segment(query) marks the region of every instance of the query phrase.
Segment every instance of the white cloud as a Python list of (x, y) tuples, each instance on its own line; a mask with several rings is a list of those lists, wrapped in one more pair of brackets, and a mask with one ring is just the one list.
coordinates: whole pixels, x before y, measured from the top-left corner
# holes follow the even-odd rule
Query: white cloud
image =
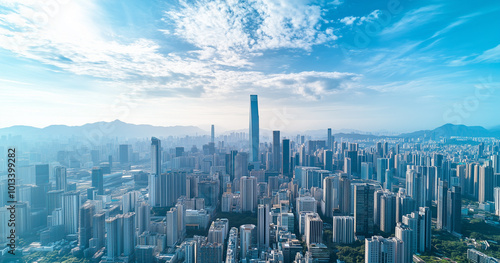
[(496, 47), (489, 49), (485, 51), (474, 59), (475, 62), (490, 62), (495, 63), (500, 62), (500, 45), (497, 45)]
[(170, 22), (174, 28), (174, 34), (201, 49), (201, 53), (220, 63), (239, 67), (251, 65), (249, 61), (252, 57), (261, 55), (262, 51), (283, 48), (303, 49), (309, 52), (314, 45), (326, 43), (337, 39), (332, 30), (321, 30), (323, 20), (320, 6), (309, 4), (304, 1), (270, 1), (264, 0), (242, 1), (203, 0), (192, 2), (180, 1), (180, 8), (166, 12), (165, 21)]
[(340, 22), (345, 24), (346, 25), (351, 25), (356, 21), (357, 17), (351, 16), (347, 16), (349, 17), (345, 17), (341, 19), (340, 18)]
[[(175, 29), (162, 31), (166, 34), (176, 34), (200, 49), (181, 53), (162, 54), (160, 44), (147, 38), (131, 39), (115, 35), (109, 25), (102, 23), (103, 11), (92, 1), (75, 1), (51, 8), (50, 16), (36, 0), (28, 1), (8, 1), (10, 11), (0, 13), (0, 47), (10, 51), (18, 56), (38, 61), (57, 69), (78, 75), (90, 76), (98, 79), (97, 86), (102, 87), (104, 93), (120, 92), (116, 97), (127, 97), (139, 101), (156, 98), (232, 96), (242, 91), (253, 90), (271, 93), (275, 89), (292, 96), (318, 99), (325, 95), (348, 89), (360, 76), (349, 73), (308, 71), (289, 74), (269, 74), (245, 68), (252, 64), (247, 60), (254, 56), (261, 56), (266, 49), (293, 48), (309, 51), (314, 45), (328, 42), (336, 39), (331, 28), (321, 29), (321, 12), (318, 6), (285, 2), (273, 3), (257, 0), (248, 3), (231, 1), (227, 3), (220, 1), (209, 2), (204, 1), (194, 5), (182, 2), (181, 9), (166, 13), (175, 23)], [(34, 18), (41, 13), (47, 15), (48, 19), (37, 24)], [(284, 96), (273, 93), (276, 97)]]

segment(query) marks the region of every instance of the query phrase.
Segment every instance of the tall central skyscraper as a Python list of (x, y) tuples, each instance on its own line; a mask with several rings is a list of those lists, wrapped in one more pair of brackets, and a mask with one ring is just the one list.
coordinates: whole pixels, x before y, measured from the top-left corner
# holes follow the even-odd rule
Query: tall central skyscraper
[(151, 137), (151, 173), (149, 179), (149, 198), (151, 206), (159, 206), (161, 202), (160, 198), (161, 186), (160, 182), (161, 168), (161, 141), (155, 137)]
[(257, 95), (250, 95), (250, 116), (249, 131), (250, 153), (250, 161), (253, 162), (258, 162), (259, 150), (259, 121), (258, 106), (258, 102)]
[(214, 125), (212, 123), (211, 128), (211, 143), (214, 143), (215, 137)]

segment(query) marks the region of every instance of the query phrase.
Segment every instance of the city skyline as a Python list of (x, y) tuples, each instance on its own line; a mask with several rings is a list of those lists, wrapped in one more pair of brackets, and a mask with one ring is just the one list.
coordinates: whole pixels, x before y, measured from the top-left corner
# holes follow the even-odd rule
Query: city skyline
[(1, 96), (5, 99), (0, 106), (1, 112), (15, 112), (3, 116), (2, 127), (21, 125), (43, 127), (53, 124), (79, 125), (100, 121), (120, 120), (131, 123), (163, 126), (182, 125), (196, 125), (208, 130), (211, 123), (223, 130), (245, 129), (247, 121), (247, 96), (254, 93), (260, 96), (261, 127), (266, 128), (283, 114), (295, 120), (288, 125), (288, 129), (337, 127), (369, 131), (390, 130), (398, 132), (434, 128), (446, 123), (493, 127), (498, 98), (500, 50), (500, 30), (495, 14), (500, 8), (498, 2), (486, 1), (479, 5), (465, 1), (428, 2), (424, 1), (338, 1), (328, 2), (320, 1), (301, 1), (285, 2), (257, 1), (246, 3), (211, 1), (174, 2), (148, 1), (103, 2), (99, 1), (39, 3), (20, 1), (2, 2), (0, 18), (0, 58), (7, 63), (0, 65)]

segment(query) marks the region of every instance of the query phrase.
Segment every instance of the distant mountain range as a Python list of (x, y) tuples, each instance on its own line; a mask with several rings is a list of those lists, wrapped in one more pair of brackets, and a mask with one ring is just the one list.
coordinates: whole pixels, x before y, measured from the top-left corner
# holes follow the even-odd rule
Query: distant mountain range
[[(126, 123), (118, 120), (110, 122), (101, 122), (91, 123), (80, 126), (52, 125), (44, 128), (37, 128), (29, 126), (14, 126), (0, 129), (0, 136), (5, 135), (20, 135), (24, 137), (41, 138), (73, 137), (104, 136), (108, 137), (131, 138), (152, 137), (150, 136), (165, 137), (172, 136), (177, 137), (201, 135), (209, 135), (209, 132), (195, 126), (171, 126), (167, 127), (147, 125), (139, 125)], [(415, 138), (466, 137), (495, 137), (500, 138), (500, 126), (489, 129), (479, 126), (471, 126), (447, 124), (432, 130), (423, 130), (397, 135), (379, 135), (353, 130), (338, 130), (334, 131), (334, 135), (338, 138), (367, 139), (385, 138), (392, 137)], [(326, 138), (326, 129), (322, 130), (310, 130), (303, 133), (316, 138)], [(272, 135), (271, 131), (262, 130), (261, 135), (270, 138)], [(237, 130), (241, 132), (246, 132), (246, 130)]]
[(139, 125), (126, 123), (119, 120), (116, 120), (111, 122), (101, 122), (91, 123), (80, 126), (52, 125), (44, 128), (37, 128), (29, 126), (14, 126), (0, 129), (0, 135), (20, 135), (24, 137), (61, 137), (99, 136), (129, 138), (135, 138), (156, 136), (161, 137), (195, 135), (206, 135), (210, 133), (195, 126), (172, 126), (166, 127), (147, 125)]
[(493, 129), (489, 130), (483, 127), (479, 126), (470, 126), (460, 125), (446, 124), (442, 126), (432, 130), (423, 130), (410, 133), (401, 134), (400, 137), (413, 138), (420, 138), (425, 137), (429, 138), (450, 137), (500, 137), (500, 129)]

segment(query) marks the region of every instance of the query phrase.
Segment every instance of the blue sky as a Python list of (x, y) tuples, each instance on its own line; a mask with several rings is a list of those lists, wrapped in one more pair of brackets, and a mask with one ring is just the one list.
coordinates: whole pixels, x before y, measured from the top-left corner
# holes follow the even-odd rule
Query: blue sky
[(161, 125), (196, 125), (206, 129), (213, 123), (221, 130), (246, 128), (248, 124), (249, 94), (258, 94), (262, 128), (296, 131), (331, 127), (335, 129), (349, 128), (368, 131), (408, 131), (433, 128), (449, 122), (489, 127), (500, 125), (498, 117), (500, 93), (500, 1), (419, 1), (397, 0), (377, 1), (235, 0), (220, 1), (70, 0), (39, 1), (33, 0), (0, 0), (0, 113), (0, 127), (27, 125), (42, 127), (53, 124), (79, 125), (90, 122), (119, 119), (129, 123)]

